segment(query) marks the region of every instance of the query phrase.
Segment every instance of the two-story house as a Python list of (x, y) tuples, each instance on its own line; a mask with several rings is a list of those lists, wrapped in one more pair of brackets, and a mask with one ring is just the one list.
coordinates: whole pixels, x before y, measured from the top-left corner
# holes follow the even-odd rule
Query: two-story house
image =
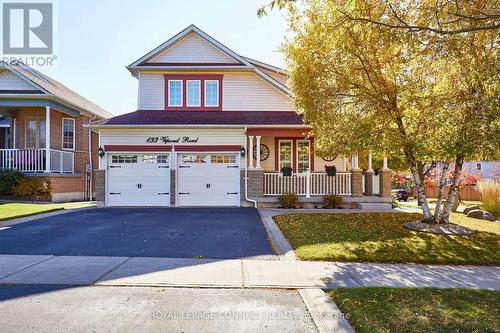
[(97, 169), (98, 159), (97, 153), (98, 143), (98, 135), (96, 131), (83, 127), (83, 125), (111, 117), (111, 114), (73, 91), (59, 82), (38, 71), (19, 62), (10, 63), (0, 62), (0, 168), (20, 170), (30, 176), (39, 177), (50, 182), (52, 189), (51, 197), (54, 202), (81, 200), (89, 200), (93, 198), (95, 178), (93, 170)]
[[(294, 107), (287, 84), (288, 74), (282, 69), (239, 55), (196, 27), (192, 25), (131, 64), (127, 68), (138, 81), (138, 110), (87, 126), (99, 131), (101, 155), (96, 187), (98, 204), (108, 206), (237, 206), (277, 201), (277, 195), (294, 191), (305, 200), (319, 199), (322, 194), (334, 193), (348, 197), (359, 197), (363, 195), (362, 171), (354, 164), (351, 172), (351, 158), (318, 156), (315, 152), (313, 138), (308, 135), (309, 128)], [(327, 176), (324, 165), (336, 165), (336, 176)], [(281, 172), (284, 167), (290, 167), (293, 172), (289, 177)], [(370, 195), (375, 191), (371, 177), (366, 183), (370, 185)], [(387, 197), (389, 191), (380, 188), (380, 195)], [(369, 201), (388, 201), (379, 197), (371, 197)]]

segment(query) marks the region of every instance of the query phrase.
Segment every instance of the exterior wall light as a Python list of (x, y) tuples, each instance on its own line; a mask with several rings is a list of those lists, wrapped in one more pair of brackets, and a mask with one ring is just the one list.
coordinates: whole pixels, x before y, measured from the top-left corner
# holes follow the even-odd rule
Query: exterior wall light
[(240, 150), (241, 156), (244, 157), (245, 157), (245, 155), (246, 151), (244, 147), (242, 146)]
[(103, 158), (105, 154), (105, 152), (103, 148), (101, 147), (99, 147), (98, 150), (98, 154), (100, 158)]

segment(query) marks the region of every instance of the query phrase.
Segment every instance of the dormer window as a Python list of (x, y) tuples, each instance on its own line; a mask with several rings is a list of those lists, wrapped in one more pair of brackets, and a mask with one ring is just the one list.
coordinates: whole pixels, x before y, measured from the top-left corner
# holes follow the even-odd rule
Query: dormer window
[(173, 106), (182, 106), (183, 104), (182, 85), (182, 80), (168, 80), (168, 106), (172, 107)]
[(201, 95), (200, 91), (201, 89), (200, 80), (187, 80), (187, 102), (186, 106), (189, 107), (200, 107), (201, 105)]
[(165, 74), (165, 109), (173, 111), (222, 111), (222, 87), (223, 74), (173, 74)]

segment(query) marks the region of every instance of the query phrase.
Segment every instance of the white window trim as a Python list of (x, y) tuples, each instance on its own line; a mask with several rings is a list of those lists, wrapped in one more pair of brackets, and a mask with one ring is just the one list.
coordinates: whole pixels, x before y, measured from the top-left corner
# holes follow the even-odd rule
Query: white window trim
[[(219, 80), (205, 80), (204, 83), (204, 96), (205, 106), (208, 107), (218, 107), (220, 103), (219, 100), (219, 94), (220, 96), (219, 89), (220, 89), (219, 84)], [(207, 102), (207, 83), (212, 83), (215, 82), (217, 86), (217, 103), (212, 105), (208, 105)]]
[(293, 158), (295, 150), (294, 148), (293, 141), (294, 140), (290, 140), (286, 139), (287, 140), (278, 140), (278, 172), (281, 172), (281, 151), (280, 153), (281, 142), (289, 142), (291, 147), (291, 156), (290, 165), (293, 169)]
[[(28, 117), (26, 118), (25, 118), (24, 139), (24, 145), (25, 149), (43, 149), (46, 147), (40, 145), (40, 138), (41, 140), (40, 131), (40, 122), (46, 119), (39, 117)], [(35, 143), (34, 147), (29, 147), (26, 145), (27, 141), (27, 134), (28, 122), (31, 120), (35, 120), (36, 122)]]
[[(202, 99), (201, 92), (201, 80), (186, 80), (186, 106), (189, 107), (200, 107), (201, 105), (201, 97)], [(199, 97), (198, 104), (189, 104), (189, 83), (192, 82), (197, 82), (198, 84), (199, 90), (198, 95)]]
[[(76, 140), (76, 123), (74, 118), (72, 118), (62, 117), (61, 124), (61, 146), (62, 150), (74, 151), (75, 150)], [(73, 139), (72, 148), (64, 148), (64, 122), (65, 120), (69, 120), (73, 122)]]
[(295, 169), (298, 174), (299, 172), (299, 167), (298, 169), (299, 162), (299, 158), (298, 153), (299, 149), (298, 148), (299, 142), (307, 142), (308, 144), (309, 151), (308, 158), (309, 171), (311, 171), (311, 144), (310, 140), (304, 139), (299, 139), (301, 140), (296, 140), (296, 145), (295, 149), (296, 155), (296, 165)]
[[(168, 80), (167, 84), (168, 94), (168, 106), (171, 107), (182, 107), (183, 105), (183, 81), (181, 80)], [(171, 104), (171, 100), (170, 98), (171, 94), (170, 87), (170, 82), (180, 82), (180, 96), (181, 96), (180, 100), (180, 104)]]

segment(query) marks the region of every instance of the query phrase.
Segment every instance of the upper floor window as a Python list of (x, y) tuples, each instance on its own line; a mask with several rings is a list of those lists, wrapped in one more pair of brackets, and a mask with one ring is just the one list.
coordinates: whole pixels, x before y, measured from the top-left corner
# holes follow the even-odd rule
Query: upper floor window
[(63, 118), (62, 121), (62, 135), (63, 133), (62, 140), (62, 148), (64, 149), (68, 149), (72, 150), (75, 149), (75, 119), (67, 118)]
[(193, 74), (180, 74), (173, 73), (164, 75), (165, 89), (165, 109), (175, 111), (222, 111), (222, 93), (223, 87), (222, 82), (223, 78), (223, 74), (211, 74), (207, 73)]
[(200, 80), (188, 80), (187, 83), (187, 106), (190, 107), (197, 107), (201, 106)]
[(182, 86), (182, 80), (169, 80), (168, 83), (168, 106), (181, 106), (183, 105)]
[(219, 106), (219, 81), (217, 80), (206, 80), (205, 83), (205, 105), (208, 106)]

